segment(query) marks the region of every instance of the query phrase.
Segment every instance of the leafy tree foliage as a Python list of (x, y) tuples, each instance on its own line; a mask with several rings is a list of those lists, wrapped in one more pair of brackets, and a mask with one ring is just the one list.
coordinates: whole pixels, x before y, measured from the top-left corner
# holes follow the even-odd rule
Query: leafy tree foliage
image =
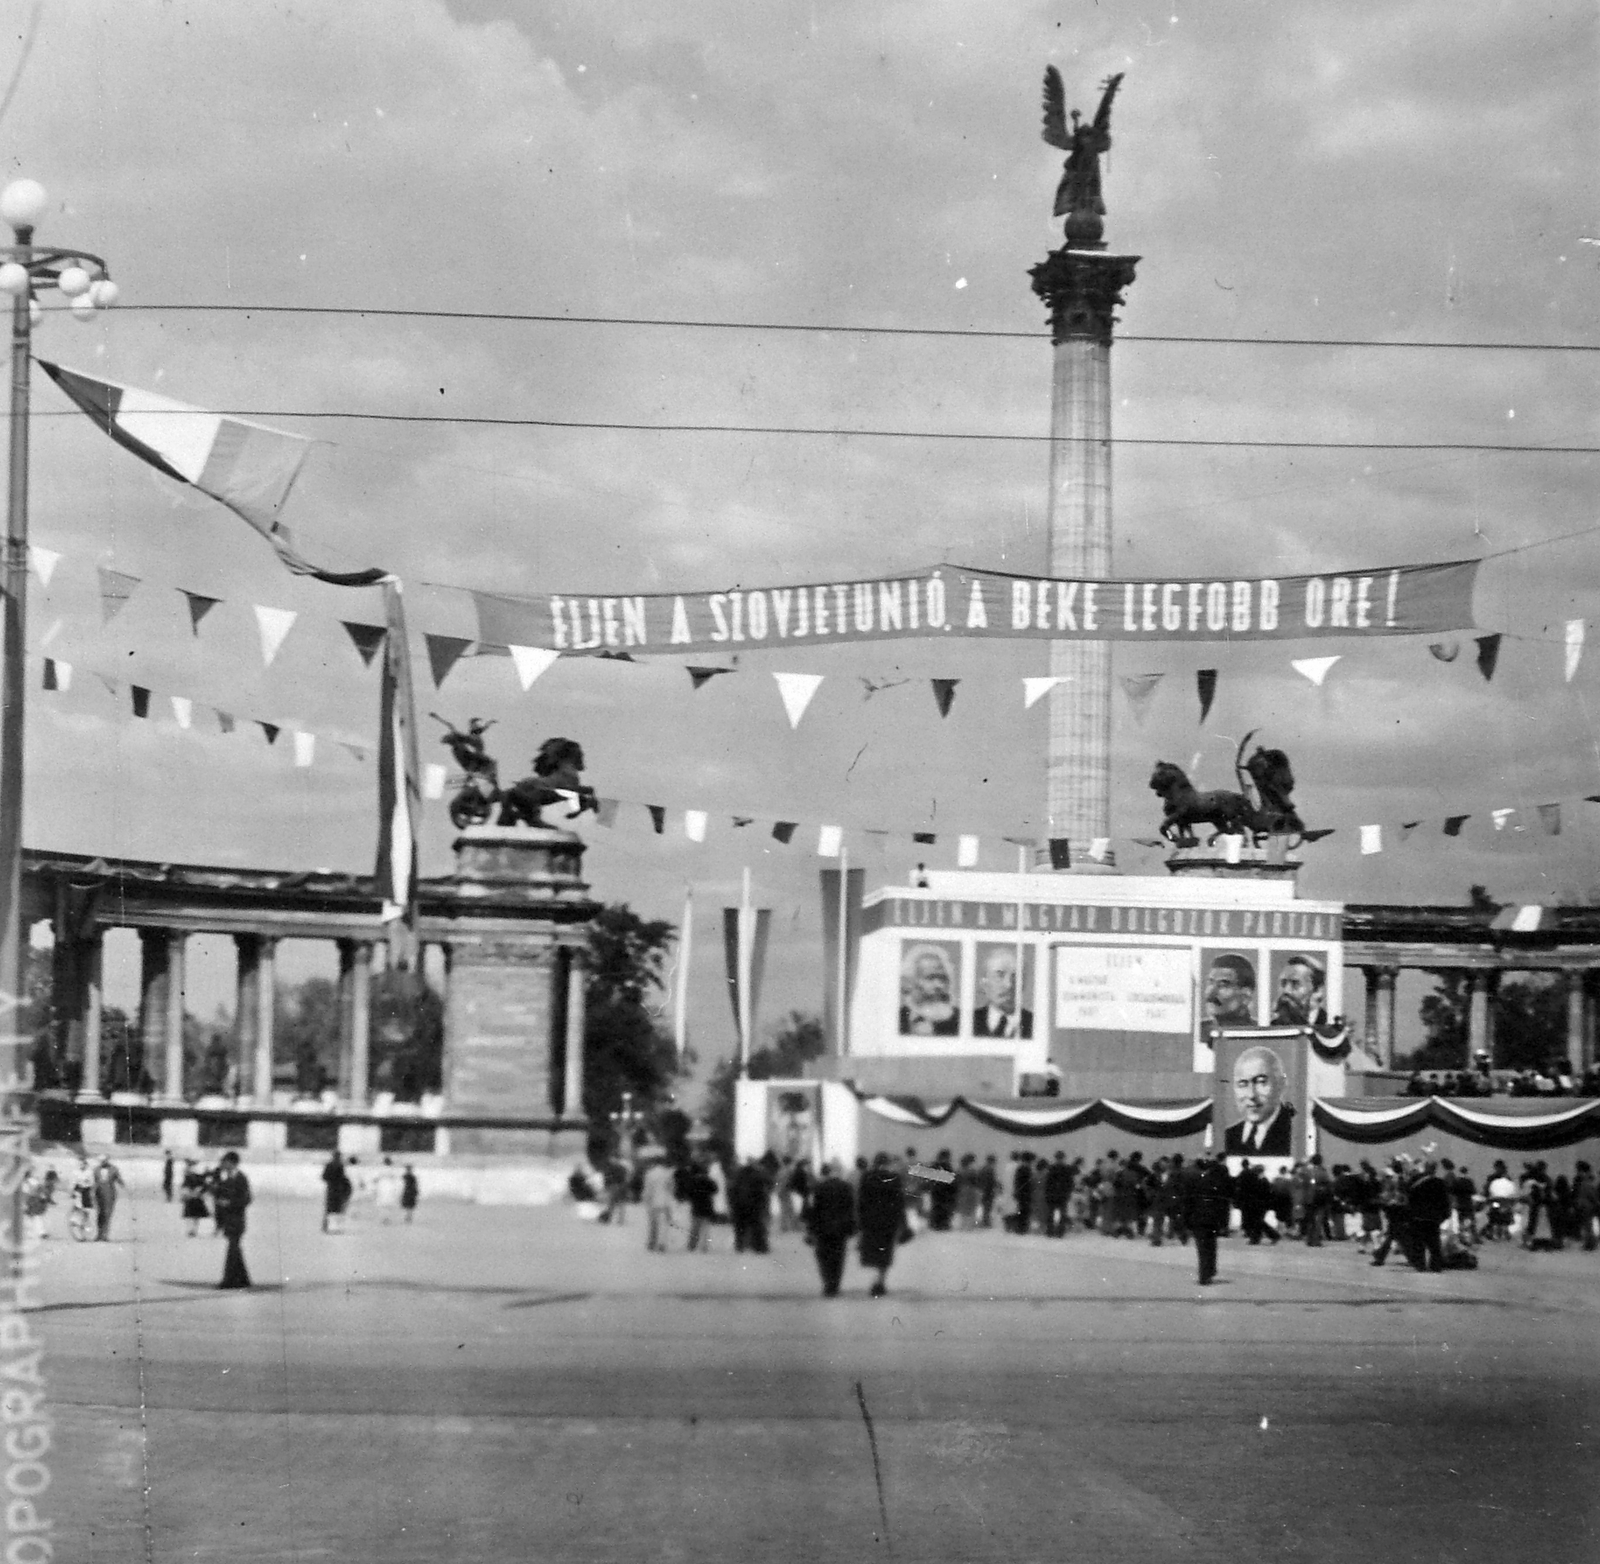
[[(676, 928), (666, 920), (645, 920), (624, 903), (604, 907), (591, 929), (586, 997), (584, 1105), (592, 1126), (604, 1127), (621, 1107), (624, 1091), (631, 1095), (631, 1107), (653, 1121), (673, 1107), (672, 1085), (680, 1072), (671, 1035), (660, 1023), (666, 991), (668, 957), (676, 937)], [(668, 1123), (650, 1123), (658, 1137), (671, 1130)]]
[[(826, 1045), (822, 1022), (817, 1016), (793, 1010), (776, 1028), (771, 1043), (751, 1051), (748, 1074), (750, 1079), (779, 1079), (801, 1076), (806, 1063), (823, 1055)], [(713, 1145), (726, 1155), (731, 1155), (734, 1140), (735, 1084), (738, 1078), (738, 1060), (731, 1056), (719, 1062), (712, 1072), (705, 1091), (703, 1114)]]

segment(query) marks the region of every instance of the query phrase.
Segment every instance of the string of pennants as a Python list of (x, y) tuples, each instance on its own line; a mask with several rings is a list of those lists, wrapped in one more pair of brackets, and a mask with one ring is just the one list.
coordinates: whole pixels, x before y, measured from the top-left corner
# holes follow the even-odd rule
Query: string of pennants
[(257, 727), (270, 748), (286, 731), (296, 767), (311, 767), (315, 762), (318, 738), (324, 738), (364, 765), (374, 747), (371, 743), (357, 743), (330, 733), (321, 733), (241, 713), (89, 669), (57, 657), (43, 656), (40, 686), (46, 692), (66, 693), (72, 691), (80, 673), (91, 673), (110, 698), (120, 703), (126, 693), (129, 713), (133, 719), (155, 721), (161, 714), (169, 714), (175, 727), (190, 732), (201, 718), (206, 718), (219, 734), (232, 735), (242, 728)]
[[(434, 687), (438, 690), (463, 658), (488, 656), (510, 658), (524, 692), (561, 657), (575, 655), (547, 648), (499, 644), (424, 631), (423, 638)], [(270, 668), (299, 617), (296, 611), (252, 603), (263, 666)], [(791, 727), (797, 727), (823, 680), (822, 675), (771, 671)], [(145, 581), (141, 577), (97, 565), (103, 625), (111, 622)], [(1165, 673), (1122, 675), (1119, 682), (1135, 721), (1141, 723)], [(388, 634), (384, 625), (340, 620), (364, 666), (370, 666)], [(185, 600), (192, 635), (198, 637), (204, 620), (225, 600), (180, 587), (173, 587)], [(1486, 681), (1493, 680), (1505, 634), (1496, 632), (1473, 638), (1478, 670)], [(1569, 683), (1578, 669), (1585, 641), (1585, 620), (1575, 618), (1564, 625), (1565, 677)], [(1214, 667), (1194, 671), (1200, 723), (1205, 722), (1215, 702), (1220, 674)], [(1342, 656), (1328, 655), (1290, 660), (1291, 668), (1320, 688)], [(939, 716), (949, 716), (961, 679), (933, 678), (927, 680)], [(682, 665), (695, 691), (719, 676), (744, 672), (738, 665)], [(1022, 677), (1023, 709), (1030, 709), (1062, 680), (1059, 676)], [(63, 555), (37, 545), (30, 545), (30, 560), (43, 585), (48, 586)], [(914, 681), (858, 676), (865, 699)], [(1463, 650), (1460, 640), (1431, 642), (1429, 652), (1439, 662), (1453, 663)], [(639, 660), (627, 652), (591, 653), (595, 659), (633, 664)]]
[[(72, 690), (82, 674), (92, 674), (111, 698), (120, 702), (126, 694), (131, 718), (154, 721), (168, 713), (177, 729), (190, 731), (205, 717), (221, 735), (231, 735), (243, 727), (257, 727), (270, 748), (286, 731), (296, 767), (314, 765), (320, 737), (365, 764), (373, 745), (230, 710), (83, 667), (60, 657), (42, 657), (41, 689), (62, 694)], [(957, 868), (977, 868), (986, 842), (1035, 850), (1044, 844), (1031, 836), (876, 828), (849, 828), (829, 822), (780, 819), (736, 812), (726, 817), (730, 830), (741, 831), (760, 826), (782, 845), (790, 845), (801, 830), (817, 830), (816, 852), (823, 857), (839, 857), (847, 832), (882, 841), (900, 839), (925, 848), (955, 841)], [(1426, 827), (1437, 824), (1445, 837), (1460, 838), (1469, 820), (1485, 821), (1496, 834), (1525, 832), (1534, 821), (1541, 835), (1561, 835), (1565, 807), (1580, 802), (1600, 804), (1600, 793), (1550, 801), (1529, 807), (1503, 806), (1450, 814), (1433, 821), (1420, 819), (1362, 824), (1357, 828), (1362, 855), (1373, 855), (1410, 840)], [(607, 829), (616, 827), (623, 808), (647, 819), (654, 834), (665, 835), (669, 818), (680, 821), (684, 838), (695, 843), (706, 842), (713, 822), (724, 816), (700, 809), (674, 810), (663, 804), (600, 795), (597, 801), (596, 822)], [(430, 762), (423, 767), (423, 796), (430, 800), (443, 799), (450, 779), (446, 766)], [(1107, 858), (1114, 843), (1107, 839), (1091, 843), (1087, 856), (1096, 860)], [(1133, 837), (1129, 844), (1156, 849), (1167, 845), (1158, 837)]]

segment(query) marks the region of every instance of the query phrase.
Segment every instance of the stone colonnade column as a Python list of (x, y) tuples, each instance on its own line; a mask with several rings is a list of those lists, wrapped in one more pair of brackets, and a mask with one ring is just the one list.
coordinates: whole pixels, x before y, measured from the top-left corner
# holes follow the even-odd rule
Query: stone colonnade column
[(248, 1095), (261, 1107), (271, 1104), (275, 999), (274, 964), (276, 938), (257, 934), (234, 935), (237, 957), (235, 1030), (237, 1049), (237, 1070), (241, 1095)]
[(1488, 970), (1474, 969), (1469, 974), (1468, 1042), (1469, 1064), (1479, 1052), (1488, 1052), (1493, 1063), (1493, 1037), (1490, 998), (1492, 990), (1496, 985), (1496, 974)]
[(275, 957), (277, 938), (269, 936), (260, 936), (258, 945), (256, 1005), (252, 1083), (252, 1094), (256, 1103), (266, 1105), (271, 1104), (273, 1085), (275, 1007)]
[[(166, 930), (140, 928), (138, 932), (141, 954), (139, 1033), (143, 1071), (149, 1073), (156, 1048), (164, 1045), (169, 1003), (169, 969), (170, 949)], [(137, 1091), (139, 1084), (138, 1078), (131, 1078), (125, 1085)]]
[[(1048, 517), (1049, 571), (1052, 577), (1091, 581), (1109, 576), (1111, 569), (1111, 466), (1110, 357), (1115, 311), (1133, 280), (1137, 258), (1062, 247), (1032, 269), (1033, 289), (1049, 308), (1054, 353)], [(1108, 627), (1115, 605), (1092, 602), (1082, 591), (1071, 603), (1059, 590), (1033, 598), (1029, 620), (1052, 629), (1088, 632), (1090, 640), (1051, 641), (1050, 673), (1062, 681), (1051, 689), (1046, 778), (1047, 831), (1052, 841), (1067, 840), (1073, 869), (1111, 868), (1108, 846), (1097, 864), (1086, 857), (1096, 842), (1108, 844), (1110, 835), (1110, 732), (1111, 662), (1108, 642), (1092, 638), (1096, 629)]]
[(368, 1097), (370, 1058), (370, 1006), (373, 941), (342, 938), (339, 942), (339, 1091), (343, 1099), (357, 1106), (366, 1107)]
[(82, 1069), (78, 1099), (91, 1101), (100, 1099), (102, 1013), (103, 1009), (103, 935), (97, 930), (93, 935), (79, 942), (76, 962), (78, 1019), (73, 1023), (81, 1029), (81, 1049)]
[(1566, 1047), (1568, 1070), (1573, 1077), (1581, 1077), (1586, 1067), (1585, 1050), (1586, 1017), (1585, 994), (1585, 973), (1580, 969), (1572, 969), (1566, 973), (1567, 994)]
[(1375, 1038), (1379, 1062), (1387, 1069), (1392, 1068), (1395, 1056), (1396, 1012), (1396, 989), (1399, 969), (1392, 966), (1382, 966), (1375, 969)]
[(167, 999), (163, 1080), (163, 1095), (171, 1101), (183, 1100), (184, 1094), (184, 1033), (187, 933), (173, 929), (167, 933)]
[(586, 954), (583, 950), (569, 947), (566, 953), (565, 1060), (560, 1116), (564, 1119), (583, 1117), (586, 1009)]

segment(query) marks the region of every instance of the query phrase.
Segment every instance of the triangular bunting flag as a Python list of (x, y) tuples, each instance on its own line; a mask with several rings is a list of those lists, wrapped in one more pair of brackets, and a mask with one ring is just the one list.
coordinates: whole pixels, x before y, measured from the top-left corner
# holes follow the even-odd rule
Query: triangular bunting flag
[(1211, 709), (1214, 699), (1219, 671), (1212, 669), (1200, 669), (1196, 674), (1198, 696), (1200, 708), (1200, 723), (1204, 723)]
[(1136, 722), (1142, 723), (1155, 690), (1164, 675), (1160, 672), (1151, 674), (1120, 676), (1120, 683), (1132, 710)]
[(1054, 687), (1064, 681), (1057, 676), (1040, 676), (1023, 678), (1025, 709), (1029, 709)]
[(691, 679), (692, 689), (697, 691), (716, 676), (733, 671), (727, 668), (700, 666), (687, 666), (685, 670)]
[(444, 765), (437, 763), (426, 763), (423, 769), (423, 798), (430, 800), (437, 800), (443, 798), (447, 777), (447, 771)]
[(595, 812), (597, 824), (608, 829), (614, 828), (619, 808), (619, 801), (613, 798), (597, 798)]
[(513, 644), (508, 649), (515, 665), (521, 687), (525, 692), (561, 655), (554, 650)]
[(834, 825), (822, 825), (819, 830), (819, 834), (817, 851), (819, 856), (833, 858), (839, 856), (842, 846), (843, 831), (841, 827)]
[(1561, 808), (1559, 803), (1537, 805), (1537, 813), (1546, 835), (1561, 835)]
[(280, 730), (280, 726), (257, 720), (257, 724), (261, 729), (269, 746), (274, 745)]
[(937, 834), (929, 832), (913, 832), (911, 838), (914, 843), (921, 845), (937, 845)]
[(629, 653), (621, 651), (599, 651), (594, 654), (597, 660), (609, 660), (630, 663), (636, 662), (635, 658)]
[(1582, 618), (1566, 621), (1565, 630), (1565, 681), (1570, 682), (1574, 676), (1580, 663), (1585, 637), (1585, 622)]
[(57, 673), (57, 665), (54, 659), (46, 657), (43, 661), (42, 689), (49, 691), (55, 691), (59, 689)]
[(232, 734), (235, 728), (235, 721), (232, 714), (220, 709), (214, 709), (220, 732), (224, 734)]
[(974, 868), (979, 860), (980, 840), (978, 836), (962, 834), (958, 838), (957, 865), (962, 868)]
[(1458, 815), (1446, 819), (1443, 825), (1443, 832), (1446, 836), (1458, 837), (1465, 823), (1470, 817), (1469, 815)]
[(169, 699), (175, 720), (180, 728), (187, 730), (191, 727), (193, 702), (189, 698), (172, 695)]
[(347, 751), (358, 763), (365, 764), (368, 757), (368, 752), (366, 748), (343, 741), (339, 741), (341, 747)]
[(1365, 824), (1360, 827), (1360, 850), (1363, 855), (1377, 854), (1382, 852), (1382, 829), (1380, 824)]
[(294, 763), (296, 767), (310, 767), (314, 762), (316, 739), (316, 734), (297, 730), (293, 733)]
[(823, 680), (820, 675), (774, 672), (773, 676), (777, 683), (792, 730), (797, 727), (810, 701)]
[(1071, 868), (1070, 838), (1050, 838), (1048, 842), (1048, 852), (1050, 867), (1055, 872), (1065, 871)]
[(1313, 830), (1308, 830), (1302, 833), (1302, 841), (1307, 844), (1314, 843), (1335, 834), (1334, 828), (1324, 828)]
[(755, 817), (739, 816), (732, 816), (731, 823), (735, 829), (747, 827), (754, 823)]
[(930, 681), (933, 695), (938, 711), (942, 718), (947, 716), (952, 704), (959, 679), (935, 678)]
[(1097, 863), (1104, 863), (1110, 858), (1111, 845), (1110, 838), (1092, 838), (1088, 852), (1089, 859)]
[(73, 665), (58, 659), (55, 662), (57, 688), (62, 691), (70, 690), (72, 681)]
[(1336, 662), (1340, 660), (1340, 655), (1331, 655), (1323, 657), (1291, 660), (1291, 666), (1314, 685), (1321, 687), (1327, 675)]
[(703, 843), (707, 837), (708, 815), (705, 811), (687, 810), (684, 817), (686, 835), (691, 842)]
[(1490, 812), (1494, 828), (1497, 831), (1502, 831), (1507, 823), (1516, 812), (1512, 807), (1493, 808)]
[(1420, 821), (1403, 822), (1400, 828), (1401, 832), (1401, 839), (1405, 840), (1414, 832), (1421, 823)]
[(151, 691), (147, 688), (131, 684), (132, 713), (135, 718), (146, 719), (148, 715)]
[(49, 588), (54, 570), (61, 557), (59, 552), (44, 548), (30, 543), (28, 547), (30, 562), (42, 585)]
[(1447, 642), (1436, 642), (1429, 645), (1429, 652), (1436, 659), (1445, 663), (1450, 663), (1456, 660), (1460, 651), (1460, 646), (1459, 642), (1452, 640)]
[(181, 595), (185, 598), (191, 623), (191, 634), (197, 637), (200, 624), (213, 607), (221, 600), (179, 588)]
[(1476, 638), (1477, 651), (1477, 666), (1485, 681), (1491, 681), (1495, 672), (1502, 636), (1498, 633)]
[(647, 810), (651, 818), (654, 832), (659, 835), (664, 833), (665, 813), (665, 806), (646, 805)]
[(297, 617), (297, 612), (258, 605), (252, 605), (257, 620), (264, 666), (270, 667)]
[(868, 701), (876, 694), (890, 689), (900, 687), (910, 681), (905, 679), (894, 680), (884, 679), (877, 679), (865, 676), (857, 676), (863, 687), (863, 702)]
[(111, 697), (115, 698), (119, 696), (121, 687), (120, 682), (112, 677), (102, 674), (96, 674), (98, 679)]
[(376, 654), (383, 646), (387, 632), (384, 626), (345, 621), (341, 621), (362, 660), (364, 666), (370, 666)]
[[(473, 643), (469, 639), (425, 633), (424, 639), (433, 682), (436, 689), (441, 688), (445, 679)], [(347, 625), (346, 628), (354, 633), (354, 627)], [(370, 657), (371, 653), (363, 652), (364, 657)]]
[(140, 583), (139, 577), (98, 566), (98, 573), (103, 625), (115, 617)]
[(64, 626), (64, 620), (59, 617), (53, 620), (49, 628), (40, 639), (40, 645), (41, 649), (50, 645), (58, 635)]
[(1242, 860), (1242, 853), (1244, 838), (1240, 835), (1235, 833), (1223, 834), (1221, 839), (1224, 847), (1224, 861), (1229, 864), (1239, 864)]
[(771, 834), (773, 838), (782, 844), (786, 845), (790, 843), (797, 829), (798, 822), (780, 821), (774, 823)]

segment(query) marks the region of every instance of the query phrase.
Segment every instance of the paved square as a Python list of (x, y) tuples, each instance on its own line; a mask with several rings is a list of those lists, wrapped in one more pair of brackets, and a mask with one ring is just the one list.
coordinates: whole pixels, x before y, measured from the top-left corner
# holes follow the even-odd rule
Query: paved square
[(1078, 1235), (1059, 1241), (984, 1233), (923, 1234), (899, 1256), (887, 1300), (871, 1301), (853, 1264), (840, 1300), (821, 1299), (809, 1250), (782, 1236), (769, 1257), (732, 1255), (724, 1228), (712, 1254), (649, 1254), (636, 1211), (621, 1229), (580, 1222), (571, 1211), (424, 1203), (410, 1229), (363, 1210), (345, 1236), (323, 1236), (311, 1202), (258, 1200), (245, 1246), (257, 1290), (219, 1294), (222, 1241), (184, 1238), (176, 1207), (142, 1195), (121, 1204), (111, 1245), (47, 1240), (42, 1334), (55, 1432), (56, 1559), (124, 1564), (134, 1560), (563, 1561), (845, 1560), (1168, 1561), (1592, 1560), (1600, 1556), (1594, 1453), (1600, 1267), (1594, 1254), (1533, 1255), (1496, 1245), (1475, 1274), (1374, 1270), (1351, 1244), (1259, 1251), (1224, 1243), (1221, 1286), (1196, 1289), (1192, 1250)]

